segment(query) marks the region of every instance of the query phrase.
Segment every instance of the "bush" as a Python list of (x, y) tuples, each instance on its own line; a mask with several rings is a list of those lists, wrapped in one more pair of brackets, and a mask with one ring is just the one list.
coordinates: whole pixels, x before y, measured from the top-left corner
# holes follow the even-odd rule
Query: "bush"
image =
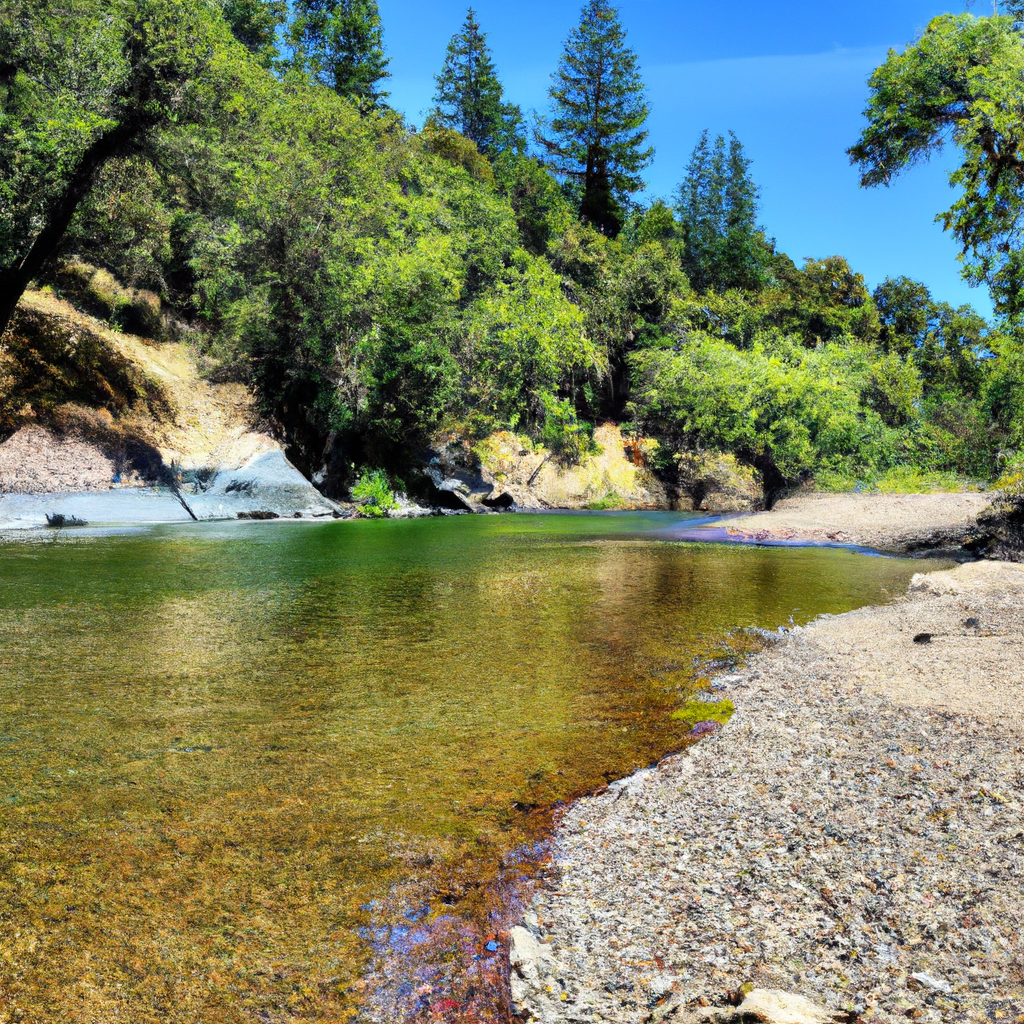
[(85, 311), (105, 320), (115, 329), (149, 338), (159, 338), (163, 329), (160, 298), (155, 294), (147, 290), (125, 288), (110, 272), (73, 259), (58, 271), (54, 278), (58, 291)]
[(363, 472), (351, 493), (353, 500), (361, 505), (361, 515), (371, 518), (385, 518), (389, 512), (399, 507), (384, 471), (378, 469)]

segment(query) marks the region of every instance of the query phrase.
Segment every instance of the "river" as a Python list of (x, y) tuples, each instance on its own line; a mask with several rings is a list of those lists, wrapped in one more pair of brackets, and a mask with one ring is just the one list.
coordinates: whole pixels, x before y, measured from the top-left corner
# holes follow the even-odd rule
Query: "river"
[(506, 920), (541, 859), (552, 807), (683, 746), (695, 720), (727, 714), (728, 707), (687, 704), (697, 681), (760, 642), (756, 631), (883, 601), (902, 592), (922, 563), (830, 549), (775, 549), (666, 542), (661, 535), (684, 515), (621, 513), (458, 517), (386, 522), (209, 524), (116, 531), (66, 531), (0, 544), (0, 1008), (36, 1022), (335, 1022), (376, 1014), (499, 1018)]

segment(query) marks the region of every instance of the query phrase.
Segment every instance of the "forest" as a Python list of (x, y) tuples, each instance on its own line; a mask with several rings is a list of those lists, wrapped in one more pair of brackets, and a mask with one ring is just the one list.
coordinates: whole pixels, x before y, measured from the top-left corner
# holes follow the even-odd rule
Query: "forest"
[[(0, 0), (0, 336), (27, 287), (47, 287), (126, 332), (189, 340), (214, 375), (247, 382), (296, 464), (334, 497), (381, 473), (398, 487), (439, 435), (478, 441), (502, 429), (543, 444), (568, 463), (594, 450), (593, 425), (612, 420), (630, 434), (657, 439), (658, 470), (670, 475), (686, 453), (725, 452), (758, 471), (768, 503), (788, 488), (809, 482), (823, 489), (1010, 483), (1024, 481), (1024, 149), (1024, 36), (1015, 2), (998, 16), (942, 15), (904, 52), (892, 51), (866, 88), (865, 127), (849, 151), (866, 187), (882, 187), (947, 144), (957, 150), (955, 204), (939, 218), (961, 247), (964, 276), (992, 294), (995, 318), (950, 305), (907, 276), (885, 280), (873, 292), (840, 254), (794, 263), (760, 222), (756, 173), (738, 137), (702, 134), (672, 196), (645, 199), (644, 171), (654, 158), (645, 126), (650, 112), (640, 67), (617, 9), (607, 0), (588, 0), (552, 74), (549, 110), (529, 118), (505, 93), (482, 27), (471, 9), (438, 62), (434, 109), (420, 127), (389, 106), (385, 27), (373, 0)], [(18, 410), (0, 407), (0, 434), (16, 430)]]

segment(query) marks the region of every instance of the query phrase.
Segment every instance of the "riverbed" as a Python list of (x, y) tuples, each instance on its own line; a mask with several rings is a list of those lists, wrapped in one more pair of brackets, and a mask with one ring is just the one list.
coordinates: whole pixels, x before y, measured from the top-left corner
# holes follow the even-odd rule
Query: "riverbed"
[(760, 631), (889, 600), (928, 564), (830, 549), (769, 549), (664, 542), (664, 530), (695, 522), (677, 513), (437, 518), (388, 522), (202, 524), (40, 533), (0, 548), (0, 892), (7, 940), (0, 951), (0, 1000), (34, 1021), (339, 1021), (363, 1015), (474, 1013), (476, 1020), (500, 1015), (507, 926), (542, 857), (553, 808), (685, 745), (695, 721), (728, 715), (728, 706), (689, 701), (701, 681), (760, 644)]

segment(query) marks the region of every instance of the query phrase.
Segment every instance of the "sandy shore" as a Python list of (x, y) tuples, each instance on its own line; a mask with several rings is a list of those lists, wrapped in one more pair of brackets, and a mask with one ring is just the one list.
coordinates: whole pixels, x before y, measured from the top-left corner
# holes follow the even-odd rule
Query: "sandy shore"
[(992, 504), (993, 495), (974, 492), (896, 495), (872, 494), (802, 494), (780, 501), (772, 511), (727, 521), (728, 532), (739, 539), (763, 541), (776, 540), (847, 544), (889, 551), (955, 550), (967, 543), (976, 527), (978, 516)]
[(742, 673), (714, 681), (716, 696), (729, 695), (738, 709), (728, 725), (690, 750), (569, 809), (559, 828), (548, 888), (538, 894), (522, 928), (513, 931), (513, 992), (521, 1017), (547, 1022), (728, 1020), (729, 995), (745, 985), (786, 990), (869, 1023), (1024, 1020), (1024, 670), (1024, 566), (981, 561), (916, 579), (908, 596), (894, 605), (818, 620), (750, 661)]

